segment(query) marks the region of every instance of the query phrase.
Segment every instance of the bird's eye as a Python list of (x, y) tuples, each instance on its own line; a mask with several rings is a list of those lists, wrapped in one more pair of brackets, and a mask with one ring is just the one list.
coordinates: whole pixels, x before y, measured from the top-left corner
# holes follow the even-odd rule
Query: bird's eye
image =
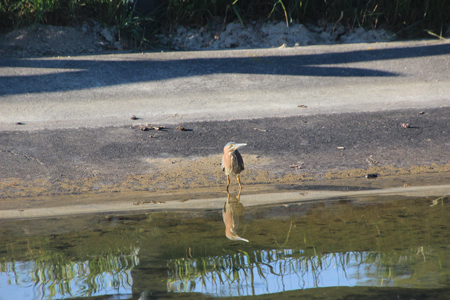
[(233, 147), (233, 144), (230, 144), (229, 148), (230, 146), (230, 148)]

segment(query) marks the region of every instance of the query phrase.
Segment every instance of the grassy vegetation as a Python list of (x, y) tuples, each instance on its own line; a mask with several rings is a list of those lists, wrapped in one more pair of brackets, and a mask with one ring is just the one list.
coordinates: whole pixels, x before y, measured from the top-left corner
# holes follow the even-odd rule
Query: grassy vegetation
[(429, 34), (442, 37), (450, 23), (450, 0), (271, 0), (267, 1), (257, 0), (137, 0), (151, 4), (151, 9), (140, 10), (133, 0), (0, 0), (0, 32), (7, 32), (16, 28), (37, 24), (68, 26), (80, 25), (87, 21), (96, 21), (106, 26), (115, 27), (121, 38), (126, 38), (136, 47), (141, 46), (152, 47), (157, 40), (153, 37), (158, 33), (170, 33), (179, 25), (201, 27), (208, 26), (217, 16), (224, 23), (237, 20), (244, 24), (251, 20), (265, 21), (270, 20), (284, 20), (288, 27), (291, 22), (316, 23), (321, 20), (331, 24), (339, 22), (347, 28), (385, 28), (402, 38), (417, 38)]
[(441, 36), (445, 31), (450, 22), (450, 1), (446, 0), (271, 0), (267, 1), (257, 0), (152, 0), (154, 8), (152, 12), (135, 12), (133, 2), (129, 0), (0, 0), (0, 25), (3, 31), (38, 23), (63, 26), (80, 24), (84, 21), (92, 19), (109, 26), (114, 26), (131, 31), (136, 28), (139, 32), (134, 34), (142, 34), (142, 30), (154, 32), (161, 31), (169, 32), (179, 24), (195, 26), (205, 26), (215, 17), (220, 17), (227, 21), (238, 20), (244, 23), (249, 20), (284, 20), (288, 23), (295, 21), (305, 23), (323, 20), (330, 22), (339, 22), (350, 28), (362, 26), (376, 28), (382, 26), (405, 37), (415, 37), (428, 31)]
[(68, 26), (80, 23), (91, 18), (109, 25), (114, 23), (118, 16), (127, 9), (123, 0), (26, 0), (0, 0), (0, 25), (4, 28), (12, 28), (30, 25), (38, 23), (43, 24)]

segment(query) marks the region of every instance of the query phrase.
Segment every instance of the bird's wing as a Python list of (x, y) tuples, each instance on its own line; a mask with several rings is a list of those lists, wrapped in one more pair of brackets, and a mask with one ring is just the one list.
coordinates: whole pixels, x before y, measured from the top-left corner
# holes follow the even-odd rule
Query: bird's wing
[(238, 165), (242, 167), (241, 171), (242, 170), (246, 169), (244, 167), (244, 162), (242, 157), (238, 151), (236, 150), (235, 149), (235, 153)]

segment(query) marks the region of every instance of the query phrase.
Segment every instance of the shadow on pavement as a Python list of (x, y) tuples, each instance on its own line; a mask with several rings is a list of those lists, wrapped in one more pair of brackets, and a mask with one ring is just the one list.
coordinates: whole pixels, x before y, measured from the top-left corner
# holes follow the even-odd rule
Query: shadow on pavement
[(264, 56), (227, 58), (203, 58), (168, 60), (111, 60), (57, 59), (48, 58), (42, 59), (0, 59), (0, 67), (47, 69), (61, 69), (58, 73), (34, 74), (28, 72), (21, 76), (9, 76), (3, 71), (0, 75), (0, 95), (7, 95), (78, 90), (134, 83), (140, 83), (195, 76), (218, 74), (251, 74), (272, 75), (338, 77), (369, 77), (400, 76), (401, 74), (367, 68), (356, 68), (345, 66), (336, 66), (342, 64), (387, 60), (450, 54), (450, 43), (437, 45), (353, 51), (340, 53), (330, 53), (284, 56)]

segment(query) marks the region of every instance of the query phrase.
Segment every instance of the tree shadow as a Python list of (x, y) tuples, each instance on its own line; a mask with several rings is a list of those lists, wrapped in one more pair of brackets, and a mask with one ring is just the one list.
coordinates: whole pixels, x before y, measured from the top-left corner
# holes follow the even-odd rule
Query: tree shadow
[(16, 95), (30, 93), (68, 91), (135, 83), (141, 83), (215, 74), (248, 74), (298, 76), (341, 77), (394, 77), (402, 75), (397, 73), (366, 68), (348, 67), (348, 63), (366, 62), (443, 55), (450, 53), (450, 44), (440, 44), (401, 48), (379, 49), (329, 53), (283, 56), (270, 56), (226, 58), (204, 58), (165, 60), (146, 59), (140, 60), (98, 60), (68, 59), (0, 59), (0, 67), (18, 68), (55, 69), (56, 73), (36, 74), (29, 72), (22, 76), (7, 76), (4, 71), (0, 71), (0, 95)]

